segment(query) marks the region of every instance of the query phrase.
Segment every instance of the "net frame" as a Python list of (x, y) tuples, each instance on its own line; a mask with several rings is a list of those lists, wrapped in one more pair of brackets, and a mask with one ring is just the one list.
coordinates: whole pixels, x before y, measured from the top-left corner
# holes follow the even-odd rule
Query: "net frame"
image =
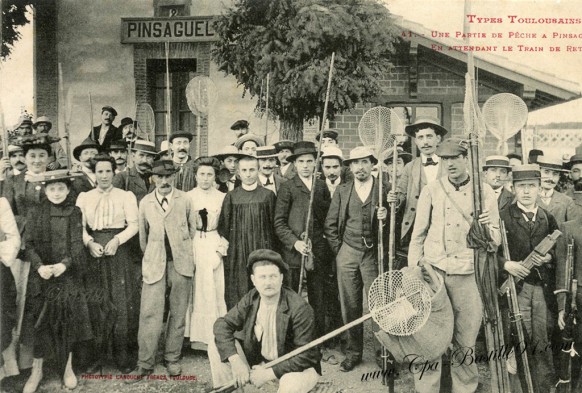
[(516, 134), (523, 128), (527, 121), (528, 115), (528, 109), (526, 103), (519, 97), (510, 93), (500, 93), (490, 97), (483, 105), (482, 112), (484, 122), (487, 128), (498, 140), (497, 150), (503, 155), (508, 154), (508, 147), (507, 140)]
[(215, 85), (211, 78), (207, 76), (200, 75), (191, 79), (185, 89), (185, 93), (188, 106), (192, 113), (198, 116), (208, 113), (210, 108), (215, 104), (218, 98), (218, 93)]
[(155, 131), (156, 127), (155, 122), (155, 115), (152, 107), (147, 103), (139, 103), (136, 108), (136, 112), (137, 130), (136, 129), (137, 136), (144, 138), (148, 141), (153, 141), (155, 136)]
[(393, 147), (398, 136), (404, 135), (404, 124), (397, 112), (390, 108), (379, 106), (369, 109), (362, 117), (358, 126), (358, 134), (363, 145), (370, 147), (376, 152), (376, 156), (379, 160), (384, 151)]

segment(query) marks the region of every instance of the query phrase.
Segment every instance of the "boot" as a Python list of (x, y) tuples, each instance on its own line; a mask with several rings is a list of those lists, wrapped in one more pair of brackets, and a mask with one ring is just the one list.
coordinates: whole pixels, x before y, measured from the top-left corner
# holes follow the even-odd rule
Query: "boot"
[(18, 375), (20, 374), (16, 357), (15, 343), (14, 339), (11, 343), (4, 351), (1, 355), (4, 360), (4, 365), (3, 367), (5, 372), (5, 376), (8, 377)]
[(42, 364), (43, 366), (43, 358), (34, 358), (32, 365), (32, 370), (31, 374), (24, 387), (23, 393), (34, 393), (37, 389), (39, 384), (43, 377)]
[(72, 353), (69, 353), (69, 355), (65, 370), (63, 377), (63, 381), (65, 388), (70, 389), (74, 389), (77, 387), (78, 381), (76, 376), (74, 373), (72, 366)]

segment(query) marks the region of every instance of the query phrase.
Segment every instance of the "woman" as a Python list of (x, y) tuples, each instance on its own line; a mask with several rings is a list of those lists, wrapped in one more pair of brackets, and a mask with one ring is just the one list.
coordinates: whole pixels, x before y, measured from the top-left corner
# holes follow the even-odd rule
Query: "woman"
[(66, 169), (47, 173), (44, 177), (46, 199), (29, 211), (25, 240), (27, 260), (31, 261), (31, 275), (29, 287), (41, 290), (31, 292), (28, 299), (36, 322), (34, 328), (34, 353), (33, 370), (24, 388), (23, 393), (35, 392), (43, 376), (42, 367), (44, 357), (48, 353), (55, 353), (59, 374), (63, 376), (64, 387), (74, 389), (78, 382), (72, 367), (74, 344), (93, 339), (85, 289), (81, 279), (85, 263), (85, 255), (82, 238), (82, 213), (76, 205), (71, 189), (72, 176)]
[[(138, 208), (136, 198), (133, 193), (113, 187), (112, 182), (116, 167), (114, 159), (107, 155), (99, 155), (93, 157), (92, 170), (96, 176), (97, 188), (79, 195), (77, 203), (83, 214), (83, 242), (92, 257), (87, 266), (86, 284), (91, 295), (90, 304), (97, 347), (96, 351), (101, 357), (91, 371), (101, 368), (111, 342), (118, 369), (123, 373), (128, 373), (135, 367), (139, 318), (139, 290), (133, 278), (135, 274), (134, 267), (127, 243), (138, 231)], [(107, 318), (108, 305), (113, 305), (114, 318)]]

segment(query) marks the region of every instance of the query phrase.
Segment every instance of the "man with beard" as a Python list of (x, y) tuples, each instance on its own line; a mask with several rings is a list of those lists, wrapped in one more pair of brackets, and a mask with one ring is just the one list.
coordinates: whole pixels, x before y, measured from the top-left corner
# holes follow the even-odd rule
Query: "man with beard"
[(272, 191), (277, 195), (279, 189), (282, 184), (288, 180), (275, 173), (278, 157), (276, 150), (274, 146), (265, 146), (256, 148), (256, 157), (258, 158), (259, 168), (259, 181), (262, 186)]
[(582, 218), (582, 210), (574, 203), (573, 199), (555, 190), (559, 180), (562, 169), (562, 164), (560, 160), (554, 159), (544, 156), (538, 156), (537, 161), (541, 171), (541, 190), (538, 196), (537, 204), (549, 212), (556, 220), (559, 226), (567, 221), (576, 220)]
[(484, 177), (484, 181), (491, 186), (495, 193), (498, 203), (498, 207), (500, 211), (508, 205), (514, 200), (514, 195), (504, 187), (508, 180), (508, 176), (512, 169), (509, 162), (509, 159), (503, 156), (488, 156), (483, 167)]
[(118, 140), (122, 139), (122, 132), (112, 124), (118, 112), (110, 106), (104, 106), (102, 109), (101, 116), (102, 122), (100, 125), (93, 127), (93, 129), (87, 138), (93, 139), (100, 149), (104, 150), (108, 149), (112, 141)]
[(439, 144), (448, 131), (438, 123), (437, 119), (429, 118), (419, 118), (411, 125), (406, 126), (405, 131), (409, 136), (413, 138), (420, 152), (420, 156), (406, 165), (400, 181), (396, 186), (396, 190), (391, 190), (388, 195), (388, 202), (393, 202), (397, 203), (400, 209), (405, 209), (402, 221), (400, 237), (402, 248), (406, 251), (409, 243), (416, 215), (417, 205), (421, 191), (427, 184), (441, 177), (444, 173), (438, 157), (435, 152)]
[[(65, 151), (59, 142), (54, 142), (51, 146), (53, 153), (51, 157), (51, 161), (46, 168), (49, 170), (55, 170), (61, 168), (66, 168), (68, 165), (68, 158)], [(36, 134), (48, 134), (52, 127), (52, 123), (47, 116), (39, 116), (35, 121), (32, 126)]]
[(116, 174), (113, 180), (113, 186), (134, 193), (138, 203), (142, 200), (144, 196), (154, 190), (155, 186), (150, 180), (151, 172), (157, 153), (153, 142), (142, 140), (137, 140), (134, 145), (131, 153), (132, 157), (133, 166), (127, 170)]
[(194, 162), (189, 155), (190, 149), (190, 144), (194, 136), (190, 132), (184, 131), (174, 131), (169, 138), (170, 147), (172, 151), (172, 158), (177, 171), (176, 175), (174, 177), (174, 187), (180, 190), (187, 192), (196, 187)]
[(288, 162), (287, 157), (293, 154), (293, 150), (294, 142), (289, 140), (282, 140), (275, 143), (274, 146), (277, 152), (280, 165), (276, 170), (275, 173), (287, 179), (292, 179), (297, 173), (293, 163), (292, 162)]
[(126, 142), (122, 140), (112, 142), (108, 150), (109, 155), (115, 160), (116, 166), (115, 174), (126, 171), (127, 167), (127, 159), (128, 155), (127, 146)]
[(86, 138), (81, 144), (73, 149), (73, 156), (80, 164), (80, 171), (85, 175), (72, 182), (72, 188), (78, 195), (82, 192), (88, 192), (96, 187), (96, 178), (91, 168), (91, 159), (97, 155), (100, 147), (97, 143), (90, 138)]
[(568, 196), (572, 198), (574, 197), (574, 193), (575, 187), (577, 183), (581, 183), (580, 179), (582, 178), (582, 156), (582, 152), (578, 152), (578, 147), (576, 150), (576, 154), (572, 156), (569, 160), (569, 162), (565, 164), (565, 169), (570, 170), (570, 177), (573, 183), (572, 187), (568, 189), (565, 193)]
[(240, 153), (236, 147), (232, 145), (228, 145), (223, 148), (218, 154), (214, 155), (221, 162), (223, 166), (223, 170), (221, 172), (225, 169), (229, 172), (229, 179), (223, 182), (221, 181), (218, 189), (222, 192), (226, 193), (233, 190), (241, 184), (241, 180), (237, 176), (237, 168), (239, 159), (245, 156)]
[(321, 166), (322, 172), (320, 175), (320, 179), (324, 180), (332, 198), (339, 184), (346, 183), (346, 180), (341, 178), (342, 170), (343, 155), (342, 150), (334, 146), (328, 146), (323, 152), (321, 159)]
[(245, 156), (239, 159), (238, 168), (238, 174), (242, 182), (241, 186), (227, 193), (223, 203), (219, 220), (218, 231), (221, 236), (228, 240), (229, 244), (228, 253), (224, 263), (225, 271), (225, 280), (228, 284), (225, 289), (225, 299), (228, 309), (234, 307), (239, 300), (248, 292), (252, 285), (245, 273), (248, 256), (252, 251), (263, 248), (273, 249), (276, 239), (273, 226), (276, 198), (274, 193), (258, 184), (258, 160), (252, 156)]

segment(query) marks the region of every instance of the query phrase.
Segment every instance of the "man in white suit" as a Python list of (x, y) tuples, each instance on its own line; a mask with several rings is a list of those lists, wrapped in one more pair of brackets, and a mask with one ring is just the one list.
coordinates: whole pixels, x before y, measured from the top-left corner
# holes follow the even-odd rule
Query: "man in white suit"
[(160, 160), (153, 165), (152, 174), (156, 187), (155, 191), (146, 195), (140, 203), (139, 212), (140, 245), (144, 255), (142, 265), (143, 281), (140, 312), (140, 324), (138, 336), (139, 351), (137, 368), (131, 373), (127, 383), (137, 382), (153, 372), (158, 343), (163, 325), (163, 321), (166, 286), (170, 287), (169, 303), (170, 311), (166, 337), (164, 357), (169, 376), (177, 376), (181, 374), (181, 368), (178, 362), (180, 357), (185, 327), (185, 317), (191, 292), (194, 267), (192, 248), (192, 239), (195, 232), (196, 222), (190, 199), (185, 193), (173, 187), (175, 168), (171, 160)]

